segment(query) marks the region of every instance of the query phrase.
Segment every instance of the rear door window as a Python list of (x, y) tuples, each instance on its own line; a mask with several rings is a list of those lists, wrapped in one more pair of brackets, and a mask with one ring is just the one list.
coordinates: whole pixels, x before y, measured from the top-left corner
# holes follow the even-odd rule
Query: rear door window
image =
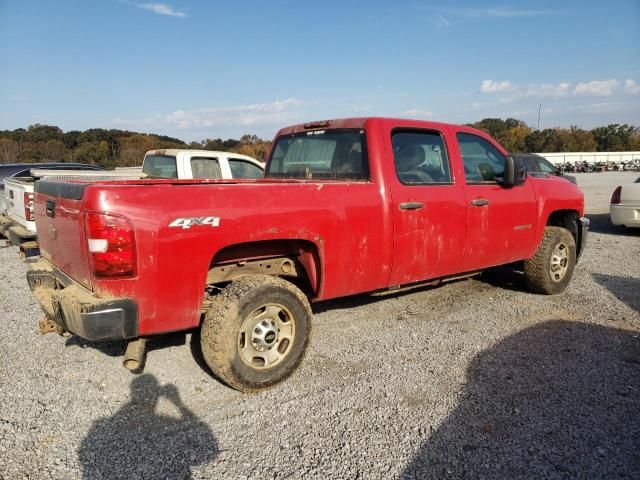
[(449, 162), (443, 138), (438, 132), (418, 131), (411, 130), (405, 131), (397, 130), (392, 133), (392, 143), (396, 172), (399, 180), (406, 185), (450, 184), (452, 180)]
[(219, 161), (217, 158), (203, 157), (192, 157), (190, 161), (193, 179), (218, 179), (222, 178), (222, 174)]

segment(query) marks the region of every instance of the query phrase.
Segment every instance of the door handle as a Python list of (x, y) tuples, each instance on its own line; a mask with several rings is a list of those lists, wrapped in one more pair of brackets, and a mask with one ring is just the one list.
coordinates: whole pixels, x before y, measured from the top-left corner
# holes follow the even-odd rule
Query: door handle
[(423, 208), (423, 203), (414, 201), (409, 201), (411, 202), (404, 202), (399, 204), (399, 208), (402, 210), (415, 210)]
[(487, 199), (479, 198), (481, 199), (475, 199), (471, 201), (471, 205), (474, 206), (485, 206), (489, 204), (489, 200)]

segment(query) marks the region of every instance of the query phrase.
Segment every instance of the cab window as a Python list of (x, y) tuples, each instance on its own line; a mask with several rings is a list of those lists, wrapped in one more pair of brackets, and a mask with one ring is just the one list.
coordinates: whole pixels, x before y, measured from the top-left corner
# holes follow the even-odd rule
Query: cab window
[(408, 130), (395, 130), (392, 135), (392, 144), (396, 174), (401, 183), (409, 185), (450, 184), (452, 180), (449, 162), (443, 138), (439, 133), (435, 132)]
[(149, 177), (164, 178), (178, 178), (176, 160), (176, 156), (158, 155), (149, 155), (144, 158), (143, 165), (143, 173), (147, 174)]
[(332, 129), (330, 130), (317, 130), (280, 136), (276, 140), (266, 172), (266, 178), (285, 178), (315, 180), (326, 180), (365, 181), (369, 180), (369, 171), (364, 130), (357, 129)]
[(459, 143), (464, 166), (465, 175), (467, 183), (496, 183), (497, 179), (504, 176), (506, 157), (495, 148), (490, 142), (483, 138), (476, 135), (465, 133), (458, 133), (457, 138)]
[(550, 162), (543, 158), (538, 158), (537, 160), (539, 167), (540, 171), (546, 173), (551, 174), (555, 174), (556, 170), (555, 166), (550, 163)]
[(218, 179), (222, 178), (221, 168), (217, 158), (201, 157), (192, 157), (190, 161), (193, 179)]
[(256, 179), (263, 178), (264, 174), (263, 170), (254, 164), (246, 160), (229, 158), (229, 165), (231, 172), (232, 178)]

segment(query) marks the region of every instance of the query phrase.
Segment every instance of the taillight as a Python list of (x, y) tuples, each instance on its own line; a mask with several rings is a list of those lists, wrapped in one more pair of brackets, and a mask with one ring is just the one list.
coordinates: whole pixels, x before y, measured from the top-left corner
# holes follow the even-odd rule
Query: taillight
[(26, 221), (34, 221), (34, 206), (33, 202), (34, 194), (32, 193), (25, 192), (23, 198), (24, 208), (24, 212)]
[(101, 213), (87, 212), (85, 219), (86, 236), (88, 249), (93, 271), (96, 276), (110, 277), (134, 275), (136, 262), (135, 243), (133, 228), (126, 218)]
[(611, 204), (618, 205), (621, 203), (621, 193), (622, 187), (618, 186), (613, 193), (611, 199)]

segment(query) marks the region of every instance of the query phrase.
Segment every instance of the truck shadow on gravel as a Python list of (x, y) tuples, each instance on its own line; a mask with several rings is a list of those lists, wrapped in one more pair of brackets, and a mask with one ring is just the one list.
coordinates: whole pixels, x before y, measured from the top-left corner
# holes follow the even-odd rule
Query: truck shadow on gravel
[(458, 406), (421, 447), (403, 473), (402, 479), (479, 478), (640, 478), (640, 414), (640, 335), (636, 332), (562, 320), (551, 320), (513, 335), (474, 357), (467, 371), (467, 379)]
[[(89, 348), (97, 350), (106, 355), (113, 357), (123, 356), (127, 345), (125, 341), (91, 341), (75, 335), (66, 338), (65, 345), (67, 347)], [(186, 337), (188, 332), (175, 332), (150, 338), (146, 346), (146, 353), (155, 350), (159, 350), (172, 347), (182, 346), (186, 344)]]
[(589, 229), (591, 232), (605, 234), (625, 236), (632, 236), (640, 237), (640, 228), (627, 228), (620, 226), (613, 225), (611, 222), (609, 213), (595, 214), (587, 214), (584, 215), (590, 220), (590, 225)]
[[(155, 377), (148, 373), (134, 378), (131, 384), (130, 402), (123, 406), (112, 416), (96, 420), (78, 448), (78, 456), (85, 479), (191, 479), (191, 467), (211, 461), (218, 455), (217, 442), (209, 427), (195, 416), (183, 403), (175, 386), (171, 384), (160, 386)], [(161, 398), (166, 399), (176, 411), (174, 415), (155, 413)]]
[(598, 273), (593, 273), (592, 275), (595, 281), (607, 289), (617, 298), (629, 306), (637, 311), (640, 311), (640, 278), (633, 278), (602, 274)]
[(393, 290), (364, 293), (327, 300), (320, 301), (311, 305), (314, 314), (319, 314), (334, 310), (347, 309), (362, 307), (372, 304), (381, 303), (387, 300), (396, 299), (402, 299), (403, 297), (427, 292), (431, 292), (435, 295), (441, 292), (443, 296), (446, 296), (445, 292), (448, 287), (472, 281), (472, 278), (459, 278), (461, 279), (450, 280), (437, 285), (427, 285), (423, 284), (409, 285), (398, 290)]

